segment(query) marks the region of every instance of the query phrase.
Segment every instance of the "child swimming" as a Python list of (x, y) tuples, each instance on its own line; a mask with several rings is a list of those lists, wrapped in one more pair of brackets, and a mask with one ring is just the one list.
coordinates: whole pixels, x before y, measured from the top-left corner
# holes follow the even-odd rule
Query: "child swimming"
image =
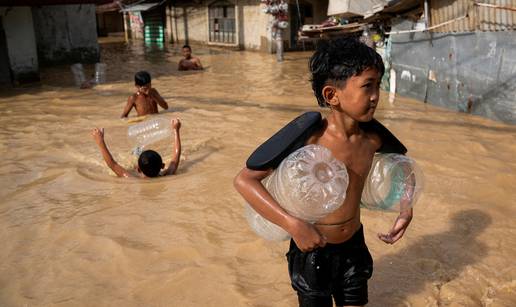
[(139, 176), (135, 176), (129, 171), (118, 164), (113, 158), (104, 140), (104, 128), (94, 128), (91, 133), (92, 136), (99, 148), (104, 160), (109, 168), (119, 177), (131, 177), (148, 178), (171, 175), (175, 174), (179, 165), (181, 150), (180, 131), (181, 123), (178, 118), (171, 120), (171, 126), (174, 132), (174, 146), (173, 157), (167, 168), (161, 171), (165, 166), (160, 155), (156, 152), (152, 150), (144, 150), (139, 156), (137, 170)]

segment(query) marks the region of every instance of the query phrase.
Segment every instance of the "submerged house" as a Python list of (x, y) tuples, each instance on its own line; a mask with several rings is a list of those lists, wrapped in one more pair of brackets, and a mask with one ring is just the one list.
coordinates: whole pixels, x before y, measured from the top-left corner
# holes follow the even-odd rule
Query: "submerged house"
[(107, 0), (18, 0), (14, 1), (0, 0), (0, 84), (15, 84), (35, 81), (39, 81), (39, 66), (56, 63), (72, 63), (76, 62), (93, 63), (99, 60), (99, 47), (97, 41), (97, 33), (95, 19), (95, 4), (105, 3)]
[[(189, 43), (221, 46), (238, 49), (257, 50), (273, 52), (274, 48), (271, 27), (272, 17), (263, 12), (264, 7), (259, 0), (203, 0), (185, 1), (181, 0), (138, 2), (134, 5), (127, 5), (123, 8), (125, 23), (125, 30), (129, 38), (160, 41), (180, 44)], [(323, 22), (327, 17), (328, 1), (306, 0), (289, 0), (289, 26), (285, 29), (284, 44), (286, 50), (292, 50), (301, 48), (298, 38), (298, 30), (302, 24)]]

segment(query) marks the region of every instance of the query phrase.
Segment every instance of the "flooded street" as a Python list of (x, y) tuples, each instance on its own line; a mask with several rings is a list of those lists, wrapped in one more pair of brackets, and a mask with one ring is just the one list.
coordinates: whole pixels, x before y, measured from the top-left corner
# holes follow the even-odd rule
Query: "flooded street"
[[(0, 306), (297, 306), (297, 297), (290, 285), (285, 256), (289, 242), (267, 242), (256, 236), (248, 226), (243, 214), (243, 200), (232, 187), (232, 180), (254, 148), (300, 113), (318, 108), (309, 83), (308, 64), (309, 52), (287, 53), (285, 62), (277, 65), (274, 55), (252, 52), (234, 52), (216, 49), (192, 49), (207, 69), (202, 72), (178, 72), (179, 53), (120, 44), (103, 44), (101, 60), (107, 64), (107, 83), (91, 89), (75, 89), (69, 66), (42, 69), (42, 86), (4, 90), (0, 93), (0, 146), (2, 154), (0, 178)], [(375, 116), (402, 140), (425, 173), (426, 188), (415, 209), (414, 218), (404, 238), (395, 245), (385, 245), (375, 234), (388, 231), (397, 215), (362, 210), (366, 241), (376, 264), (369, 285), (369, 306), (516, 306), (516, 127), (400, 98), (391, 105), (384, 92)], [(181, 118), (182, 158), (177, 175), (151, 180), (118, 179), (105, 165), (90, 132), (93, 127), (105, 127), (106, 141), (116, 160), (128, 168), (136, 163), (126, 136), (129, 123), (119, 118), (128, 97), (134, 90), (134, 72), (147, 69), (153, 77), (152, 84), (171, 106), (162, 116)], [(172, 155), (171, 145), (161, 140), (155, 147), (168, 162)]]

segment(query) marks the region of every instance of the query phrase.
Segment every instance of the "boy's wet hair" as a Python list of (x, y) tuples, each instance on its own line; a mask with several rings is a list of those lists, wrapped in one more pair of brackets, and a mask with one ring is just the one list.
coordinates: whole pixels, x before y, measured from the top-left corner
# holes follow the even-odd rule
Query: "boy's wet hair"
[(163, 165), (162, 159), (160, 155), (156, 152), (152, 150), (145, 150), (140, 155), (138, 160), (138, 164), (139, 168), (144, 175), (148, 177), (156, 177), (158, 176)]
[(190, 50), (191, 51), (192, 51), (191, 47), (189, 45), (185, 45), (181, 48), (186, 48)]
[(145, 71), (140, 71), (136, 73), (134, 77), (135, 79), (135, 85), (142, 86), (143, 86), (150, 83), (151, 81), (151, 77), (149, 73)]
[(354, 38), (342, 38), (334, 40), (320, 40), (315, 51), (309, 62), (309, 67), (311, 75), (312, 88), (317, 99), (320, 107), (330, 106), (325, 100), (322, 93), (322, 89), (327, 85), (332, 85), (340, 87), (344, 86), (346, 80), (355, 75), (359, 75), (365, 70), (369, 68), (374, 68), (383, 76), (385, 69), (381, 56), (373, 49), (353, 37)]

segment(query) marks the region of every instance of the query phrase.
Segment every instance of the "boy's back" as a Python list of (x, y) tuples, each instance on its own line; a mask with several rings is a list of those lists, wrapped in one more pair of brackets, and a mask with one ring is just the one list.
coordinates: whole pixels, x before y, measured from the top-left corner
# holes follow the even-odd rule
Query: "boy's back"
[(128, 100), (131, 100), (131, 103), (134, 107), (136, 111), (138, 116), (141, 116), (150, 114), (154, 114), (158, 113), (158, 104), (159, 100), (155, 96), (159, 95), (155, 89), (151, 88), (148, 95), (136, 93), (130, 96), (129, 96)]

